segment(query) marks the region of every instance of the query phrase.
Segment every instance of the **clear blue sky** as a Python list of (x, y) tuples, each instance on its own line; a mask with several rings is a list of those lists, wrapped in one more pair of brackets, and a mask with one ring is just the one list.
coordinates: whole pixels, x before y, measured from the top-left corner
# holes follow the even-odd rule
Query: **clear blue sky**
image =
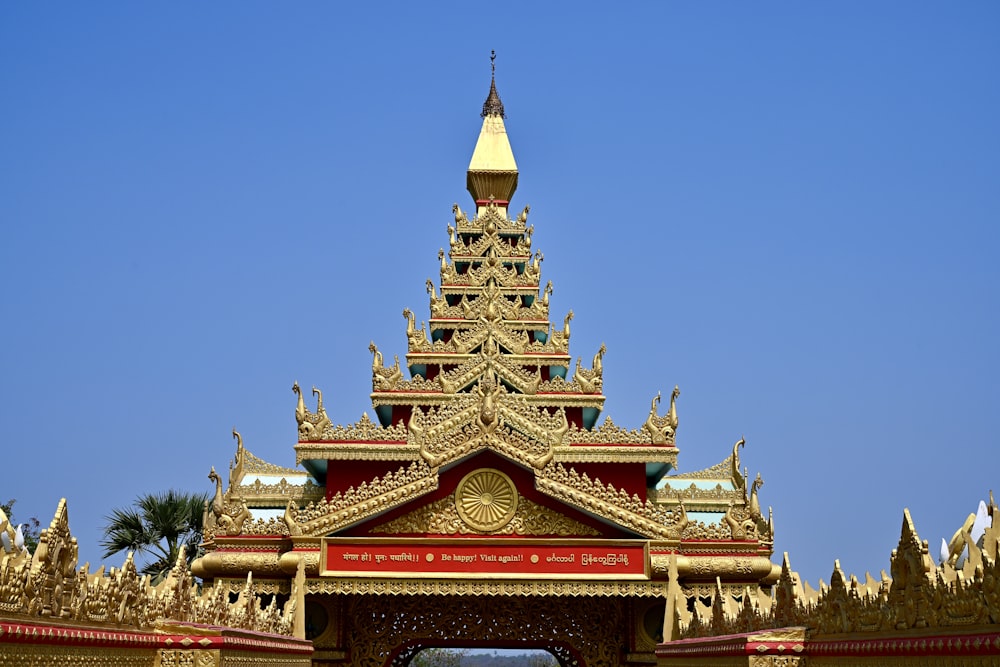
[(886, 567), (907, 505), (922, 536), (936, 545), (998, 484), (997, 457), (1000, 206), (1000, 6), (995, 3), (653, 3), (614, 8), (608, 3), (405, 3), (372, 7), (362, 3), (108, 3), (4, 3), (0, 8), (0, 444), (3, 469), (0, 496), (46, 522), (65, 495), (83, 559), (98, 560), (100, 527), (107, 512), (150, 490), (209, 491), (208, 469), (224, 469), (235, 448), (229, 433), (235, 424), (251, 451), (278, 464), (294, 463), (294, 382), (322, 387), (333, 421), (349, 424), (370, 408), (370, 339), (390, 358), (405, 351), (403, 307), (428, 317), (424, 280), (435, 273), (453, 202), (470, 205), (464, 180), (489, 82), (489, 50), (497, 49), (497, 81), (521, 175), (514, 208), (530, 203), (556, 318), (575, 309), (571, 353), (588, 359), (604, 341), (606, 410), (622, 426), (640, 426), (654, 394), (680, 384), (679, 467), (687, 472), (717, 463), (745, 433), (745, 463), (765, 478), (761, 502), (774, 507), (777, 545), (808, 580), (828, 579), (834, 557), (856, 574)]

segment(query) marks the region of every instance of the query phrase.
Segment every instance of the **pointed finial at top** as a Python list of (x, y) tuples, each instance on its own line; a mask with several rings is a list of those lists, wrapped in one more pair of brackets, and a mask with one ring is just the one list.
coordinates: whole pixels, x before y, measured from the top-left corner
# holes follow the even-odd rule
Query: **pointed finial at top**
[(502, 118), (505, 118), (504, 108), (496, 89), (495, 82), (495, 59), (496, 57), (495, 50), (491, 50), (491, 87), (487, 98), (484, 103), (481, 115), (484, 118), (490, 115), (496, 115)]

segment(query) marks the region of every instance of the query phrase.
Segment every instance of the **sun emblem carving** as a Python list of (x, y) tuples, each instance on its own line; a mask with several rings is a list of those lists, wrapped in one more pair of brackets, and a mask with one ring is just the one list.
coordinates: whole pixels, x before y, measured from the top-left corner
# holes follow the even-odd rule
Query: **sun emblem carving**
[(511, 479), (501, 471), (490, 468), (482, 468), (470, 472), (459, 482), (455, 494), (455, 505), (461, 519), (473, 529), (484, 532), (496, 531), (508, 524), (515, 517), (518, 501), (518, 494), (515, 486)]

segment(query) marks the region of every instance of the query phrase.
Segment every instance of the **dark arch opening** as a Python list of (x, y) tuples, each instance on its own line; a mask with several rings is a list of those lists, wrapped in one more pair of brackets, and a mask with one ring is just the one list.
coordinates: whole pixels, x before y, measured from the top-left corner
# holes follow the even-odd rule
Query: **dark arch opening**
[(435, 640), (412, 641), (400, 647), (386, 663), (386, 667), (462, 667), (478, 663), (489, 666), (491, 656), (495, 653), (501, 658), (493, 663), (499, 667), (504, 667), (504, 663), (513, 666), (514, 662), (501, 659), (512, 654), (523, 654), (527, 661), (520, 661), (515, 664), (534, 667), (586, 667), (585, 663), (576, 651), (570, 646), (562, 642), (474, 642), (465, 641), (451, 642)]

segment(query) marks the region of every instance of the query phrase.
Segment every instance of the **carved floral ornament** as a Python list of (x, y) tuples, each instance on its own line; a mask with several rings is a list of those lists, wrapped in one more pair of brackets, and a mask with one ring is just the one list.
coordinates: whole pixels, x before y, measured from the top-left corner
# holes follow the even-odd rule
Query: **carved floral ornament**
[(516, 514), (518, 503), (518, 493), (512, 480), (503, 472), (492, 468), (485, 468), (469, 472), (458, 484), (454, 496), (455, 505), (460, 518), (473, 529), (484, 532), (492, 532), (500, 529), (509, 524)]

